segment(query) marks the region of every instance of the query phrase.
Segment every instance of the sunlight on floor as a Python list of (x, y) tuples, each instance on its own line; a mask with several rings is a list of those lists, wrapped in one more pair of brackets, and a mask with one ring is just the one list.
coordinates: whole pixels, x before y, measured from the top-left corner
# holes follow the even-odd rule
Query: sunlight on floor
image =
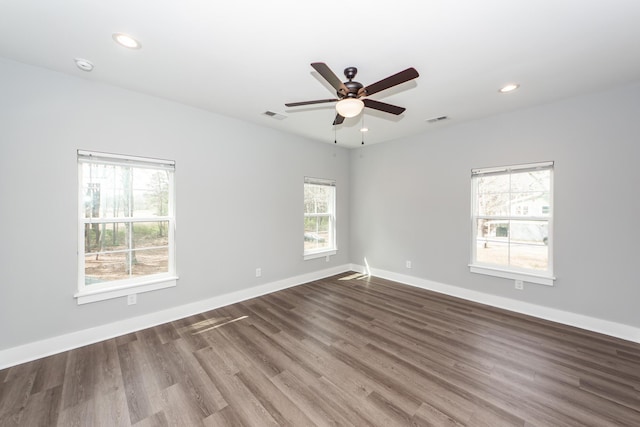
[(201, 327), (205, 326), (205, 328), (192, 332), (192, 335), (197, 335), (217, 328), (223, 326), (242, 320), (250, 316), (245, 315), (234, 319), (228, 320), (222, 323), (215, 324), (216, 320), (207, 320), (198, 322), (190, 327), (192, 329), (198, 329)]
[(361, 280), (367, 278), (371, 276), (370, 268), (367, 261), (366, 257), (365, 256), (364, 261), (366, 272), (364, 273), (355, 273), (351, 275), (343, 277), (337, 280)]
[(350, 280), (360, 280), (366, 277), (368, 277), (367, 275), (360, 273), (355, 273), (348, 276), (342, 277), (337, 280), (343, 281)]

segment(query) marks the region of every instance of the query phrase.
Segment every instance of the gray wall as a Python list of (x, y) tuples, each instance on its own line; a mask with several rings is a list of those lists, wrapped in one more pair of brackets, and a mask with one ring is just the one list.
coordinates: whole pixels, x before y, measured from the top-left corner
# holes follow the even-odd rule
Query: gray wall
[[(465, 288), (638, 327), (640, 323), (640, 288), (635, 270), (640, 254), (640, 198), (638, 188), (640, 180), (640, 85), (625, 87), (441, 129), (414, 137), (351, 151), (351, 261), (363, 266), (365, 256), (370, 267)], [(468, 266), (470, 254), (470, 172), (472, 168), (535, 162), (555, 160), (555, 287), (525, 283), (525, 291), (515, 291), (513, 281), (469, 273)], [(405, 260), (412, 260), (412, 269), (405, 269)]]
[[(6, 348), (218, 296), (222, 294), (349, 263), (349, 153), (345, 149), (300, 138), (167, 101), (0, 59), (0, 236), (0, 349)], [(76, 149), (82, 149), (172, 159), (176, 160), (178, 287), (138, 295), (138, 305), (127, 306), (124, 298), (77, 306), (75, 298), (77, 270), (77, 178)], [(302, 260), (303, 177), (307, 175), (338, 180), (338, 254), (327, 263), (324, 258), (307, 261)], [(262, 278), (255, 278), (256, 267), (262, 267)]]
[[(311, 141), (167, 101), (0, 59), (0, 265), (0, 350), (189, 303), (350, 262), (363, 265), (365, 256), (371, 267), (640, 327), (637, 303), (640, 299), (634, 268), (638, 258), (640, 199), (638, 195), (640, 147), (640, 84), (441, 129), (410, 138), (351, 150)], [(176, 159), (179, 287), (139, 295), (137, 306), (127, 306), (124, 298), (78, 306), (72, 296), (76, 289), (77, 176), (76, 153), (79, 149)], [(470, 171), (474, 167), (555, 160), (555, 257), (556, 287), (527, 284), (524, 291), (515, 291), (510, 280), (470, 274), (467, 265), (469, 261)], [(302, 178), (307, 175), (338, 180), (339, 253), (327, 264), (324, 259), (302, 261)], [(262, 267), (263, 277), (255, 278), (255, 267)], [(404, 269), (405, 260), (412, 260), (413, 269)]]

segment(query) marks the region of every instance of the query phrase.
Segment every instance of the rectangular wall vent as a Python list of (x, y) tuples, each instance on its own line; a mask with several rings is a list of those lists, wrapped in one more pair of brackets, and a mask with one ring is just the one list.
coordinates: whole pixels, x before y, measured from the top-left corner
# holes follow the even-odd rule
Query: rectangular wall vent
[(274, 112), (272, 111), (265, 111), (263, 114), (267, 116), (271, 117), (278, 120), (283, 120), (288, 117), (287, 116), (283, 114)]
[(447, 120), (450, 118), (447, 116), (439, 116), (441, 117), (436, 117), (426, 120), (429, 123), (436, 123), (442, 121)]

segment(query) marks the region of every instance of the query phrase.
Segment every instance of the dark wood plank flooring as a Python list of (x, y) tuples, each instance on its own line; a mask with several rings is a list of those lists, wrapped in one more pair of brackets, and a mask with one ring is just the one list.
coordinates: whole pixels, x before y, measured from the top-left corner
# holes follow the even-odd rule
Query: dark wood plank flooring
[(640, 426), (640, 345), (602, 335), (374, 278), (348, 273), (296, 287), (0, 371), (0, 426), (43, 426), (406, 426)]

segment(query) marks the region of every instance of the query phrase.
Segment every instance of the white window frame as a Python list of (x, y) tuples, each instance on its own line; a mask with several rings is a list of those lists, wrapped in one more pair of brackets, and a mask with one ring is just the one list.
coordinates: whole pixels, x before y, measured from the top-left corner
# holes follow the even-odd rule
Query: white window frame
[[(175, 162), (171, 160), (164, 160), (116, 154), (77, 150), (78, 176), (78, 290), (74, 296), (79, 305), (99, 301), (167, 288), (176, 286), (178, 277), (176, 271), (175, 230)], [(85, 225), (97, 223), (130, 222), (156, 222), (159, 221), (168, 221), (168, 272), (87, 285), (85, 283)], [(85, 212), (83, 180), (83, 167), (85, 163), (116, 165), (121, 166), (136, 166), (147, 169), (170, 170), (169, 180), (168, 212), (166, 216), (155, 216), (151, 218), (87, 218)]]
[[(304, 260), (308, 260), (323, 257), (327, 257), (335, 255), (337, 253), (336, 230), (336, 205), (337, 189), (335, 180), (323, 179), (319, 178), (305, 177), (304, 180), (304, 188), (308, 185), (319, 185), (331, 187), (333, 188), (333, 196), (329, 206), (329, 212), (325, 214), (318, 214), (314, 213), (308, 214), (304, 211), (304, 203), (303, 206), (303, 210), (304, 218), (311, 217), (325, 217), (329, 218), (330, 228), (329, 236), (330, 240), (330, 244), (328, 248), (325, 248), (313, 250), (305, 250), (303, 240), (303, 256)], [(304, 220), (303, 222), (303, 237), (304, 235)]]
[[(553, 207), (554, 161), (490, 168), (472, 169), (471, 174), (471, 260), (469, 266), (470, 272), (515, 280), (518, 280), (550, 286), (553, 286), (555, 278), (553, 274), (553, 237), (554, 233), (553, 220), (554, 212)], [(547, 239), (548, 255), (547, 271), (542, 271), (520, 268), (513, 266), (504, 266), (480, 263), (476, 261), (477, 239), (477, 225), (479, 219), (520, 220), (524, 218), (512, 214), (501, 216), (484, 216), (478, 215), (476, 177), (491, 174), (508, 174), (526, 171), (527, 170), (550, 170), (549, 216), (529, 217), (525, 219), (548, 221), (548, 235)]]

